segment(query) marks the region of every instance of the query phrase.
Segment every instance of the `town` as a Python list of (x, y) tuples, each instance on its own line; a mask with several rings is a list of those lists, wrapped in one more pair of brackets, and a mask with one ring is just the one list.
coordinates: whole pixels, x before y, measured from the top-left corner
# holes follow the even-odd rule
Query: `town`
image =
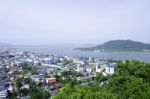
[(1, 49), (0, 52), (0, 99), (29, 99), (32, 97), (37, 96), (39, 95), (34, 95), (39, 93), (44, 95), (45, 99), (48, 99), (45, 97), (50, 97), (58, 94), (59, 93), (59, 89), (66, 83), (71, 82), (72, 86), (76, 86), (77, 84), (81, 86), (85, 86), (89, 84), (90, 83), (94, 83), (96, 82), (96, 78), (100, 85), (101, 84), (106, 83), (107, 79), (115, 72), (115, 67), (117, 62), (115, 60), (101, 59), (94, 58), (90, 57), (76, 57), (64, 56), (45, 54), (38, 53), (28, 52), (19, 51), (15, 49)]

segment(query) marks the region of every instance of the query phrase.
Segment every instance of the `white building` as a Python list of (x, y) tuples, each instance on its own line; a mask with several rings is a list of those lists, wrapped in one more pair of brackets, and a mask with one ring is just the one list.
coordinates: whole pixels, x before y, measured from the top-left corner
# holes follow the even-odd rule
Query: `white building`
[(78, 72), (83, 72), (84, 70), (83, 65), (82, 67), (79, 63), (76, 70)]
[(106, 67), (105, 73), (106, 72), (108, 74), (114, 74), (114, 68), (110, 67)]
[(6, 99), (7, 95), (7, 90), (4, 88), (0, 88), (0, 99)]
[(83, 65), (85, 63), (83, 61), (76, 58), (73, 58), (73, 62), (79, 64)]
[(38, 83), (43, 82), (44, 82), (44, 78), (42, 76), (36, 75), (32, 75), (30, 78), (30, 79), (38, 84)]
[(101, 73), (103, 70), (104, 72), (104, 70), (106, 66), (105, 64), (96, 64), (96, 72)]
[(111, 65), (110, 63), (108, 67), (106, 67), (105, 72), (106, 74), (110, 74), (110, 75), (114, 74), (115, 70), (114, 69), (116, 65), (116, 63), (111, 63)]
[(27, 58), (26, 61), (29, 62), (33, 62), (33, 59)]
[(8, 89), (9, 92), (13, 92), (13, 88), (11, 84)]
[(30, 88), (28, 84), (25, 84), (25, 85), (21, 87), (21, 89), (25, 89), (29, 90), (29, 88)]
[(88, 67), (86, 71), (89, 73), (93, 72), (92, 71), (92, 70), (89, 66), (89, 69)]

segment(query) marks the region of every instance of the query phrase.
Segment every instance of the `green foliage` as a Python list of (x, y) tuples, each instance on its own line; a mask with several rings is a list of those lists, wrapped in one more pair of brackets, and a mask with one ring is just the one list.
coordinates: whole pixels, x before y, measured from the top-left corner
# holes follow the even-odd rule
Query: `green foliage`
[[(109, 90), (111, 89), (111, 91), (117, 93), (118, 95), (118, 99), (143, 99), (146, 93), (147, 94), (148, 94), (150, 90), (150, 64), (146, 64), (141, 62), (135, 61), (126, 61), (125, 63), (121, 62), (119, 62), (117, 68), (116, 67), (116, 72), (115, 76), (112, 77), (112, 79), (110, 79), (108, 84), (106, 86), (108, 91)], [(147, 96), (146, 99), (149, 99)], [(121, 96), (123, 97), (120, 97)]]
[(10, 99), (17, 99), (17, 94), (15, 93), (10, 93), (8, 90), (8, 94), (7, 98)]
[(74, 61), (69, 61), (65, 60), (67, 61), (63, 61), (63, 64), (64, 66), (68, 64), (70, 64)]
[(22, 82), (23, 78), (18, 78), (16, 81), (16, 86), (18, 91), (20, 91), (20, 89), (22, 86)]
[(22, 89), (20, 90), (21, 96), (27, 96), (29, 92), (30, 91), (26, 89)]
[(48, 92), (46, 90), (44, 93), (43, 91), (42, 99), (49, 99), (49, 97), (50, 97)]
[(79, 86), (75, 88), (71, 88), (71, 87), (70, 85), (66, 85), (62, 88), (61, 89), (59, 95), (52, 97), (52, 99), (116, 99), (114, 95), (109, 92), (110, 91), (103, 93), (105, 92), (102, 92), (100, 87), (97, 85), (90, 85), (86, 87), (81, 87)]
[(106, 81), (107, 79), (107, 77), (105, 77), (101, 74), (103, 73), (97, 73), (96, 76), (96, 81), (99, 82)]
[(62, 72), (62, 74), (63, 77), (68, 77), (74, 75), (72, 76), (80, 77), (78, 76), (83, 76), (83, 74), (81, 73), (79, 73), (75, 71), (66, 71)]
[(42, 92), (44, 91), (40, 90), (40, 89), (35, 83), (31, 82), (30, 83), (30, 88), (29, 93), (30, 99), (49, 99), (50, 96), (48, 92), (46, 91)]
[(42, 95), (39, 90), (37, 85), (32, 82), (30, 82), (30, 90), (29, 91), (30, 99), (42, 99)]
[(97, 83), (88, 85), (88, 86), (83, 87), (79, 86), (71, 86), (71, 84), (67, 84), (62, 87), (59, 94), (51, 98), (54, 99), (150, 99), (150, 64), (142, 63), (144, 62), (134, 61), (129, 61), (123, 62), (119, 61), (117, 66), (115, 70), (115, 74), (110, 78), (107, 81), (104, 85), (100, 85), (99, 81), (100, 82), (106, 80), (102, 75), (103, 74), (97, 74), (96, 80), (98, 81)]
[(35, 73), (36, 75), (36, 70), (35, 69), (31, 67), (26, 64), (24, 64), (22, 65), (23, 73), (24, 74), (30, 73), (34, 75)]
[[(74, 71), (73, 71), (69, 70), (71, 71), (66, 71), (62, 72), (62, 75), (61, 76), (57, 75), (55, 75), (57, 81), (62, 83), (63, 84), (71, 84), (71, 86), (75, 86), (79, 84), (80, 82), (75, 79), (75, 77), (82, 77), (83, 75), (84, 74)], [(63, 80), (63, 78), (64, 78), (64, 79)]]

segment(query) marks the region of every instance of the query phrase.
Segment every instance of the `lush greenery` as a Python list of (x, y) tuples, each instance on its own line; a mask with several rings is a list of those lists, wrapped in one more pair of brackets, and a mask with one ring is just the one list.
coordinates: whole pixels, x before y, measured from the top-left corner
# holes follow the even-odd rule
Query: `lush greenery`
[(31, 67), (26, 64), (24, 64), (22, 65), (23, 73), (24, 74), (31, 73), (32, 74), (36, 74), (36, 70), (35, 69)]
[[(60, 93), (56, 96), (52, 97), (52, 99), (150, 99), (150, 64), (146, 64), (142, 62), (135, 61), (131, 61), (121, 62), (122, 61), (118, 62), (118, 66), (116, 67), (115, 74), (110, 78), (102, 85), (98, 82), (94, 84), (89, 84), (89, 85), (85, 87), (79, 86), (72, 87), (70, 84), (66, 84), (60, 89)], [(104, 78), (100, 75), (98, 78), (97, 76), (97, 80), (103, 81)]]
[(112, 40), (114, 41), (109, 41), (101, 45), (95, 46), (97, 47), (83, 48), (77, 48), (80, 50), (86, 51), (95, 50), (110, 51), (143, 51), (147, 50), (150, 51), (150, 44), (146, 44), (139, 42), (128, 40)]
[(97, 82), (103, 82), (107, 80), (108, 79), (110, 78), (108, 77), (103, 76), (103, 74), (101, 73), (97, 73), (95, 79)]
[(43, 93), (43, 90), (39, 90), (41, 89), (35, 84), (36, 83), (30, 82), (30, 88), (29, 93), (30, 99), (49, 99), (50, 95), (49, 97), (49, 93), (45, 91)]
[(41, 90), (40, 86), (39, 86), (30, 80), (29, 79), (29, 83), (28, 83), (30, 88), (28, 89), (30, 90), (26, 89), (21, 89), (22, 85), (23, 87), (22, 81), (23, 83), (23, 78), (20, 78), (16, 80), (16, 85), (18, 92), (19, 96), (29, 96), (30, 98), (31, 99), (49, 99), (50, 96), (48, 92), (46, 91)]
[(74, 86), (79, 84), (81, 83), (74, 78), (78, 77), (82, 77), (83, 75), (84, 74), (74, 71), (65, 71), (61, 73), (61, 76), (57, 75), (54, 76), (59, 83), (60, 81), (63, 85), (66, 84), (71, 84), (69, 85)]
[[(29, 96), (30, 98), (31, 99), (48, 99), (50, 98), (50, 94), (41, 87), (40, 84), (37, 84), (33, 82), (30, 78), (25, 78), (21, 77), (23, 78), (18, 78), (15, 82), (16, 87), (17, 91), (17, 95), (14, 96), (18, 96), (22, 97), (25, 96)], [(22, 66), (21, 66), (23, 70), (22, 74), (23, 73), (25, 76), (28, 72), (29, 73), (33, 75), (36, 74), (36, 69), (31, 67), (27, 64), (22, 64)], [(24, 88), (22, 87), (26, 84), (27, 85), (29, 85), (29, 89)], [(17, 98), (15, 97), (11, 97), (11, 99)]]
[(68, 77), (72, 76), (79, 77), (83, 76), (83, 74), (75, 71), (66, 71), (62, 72), (62, 74), (63, 77)]

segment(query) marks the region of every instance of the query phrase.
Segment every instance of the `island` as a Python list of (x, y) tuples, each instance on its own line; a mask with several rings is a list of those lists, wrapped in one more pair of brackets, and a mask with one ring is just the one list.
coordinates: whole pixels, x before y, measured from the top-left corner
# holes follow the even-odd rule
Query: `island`
[(102, 51), (145, 51), (147, 52), (148, 51), (149, 53), (150, 49), (150, 44), (147, 44), (140, 42), (129, 40), (113, 40), (109, 41), (103, 44), (92, 47), (77, 48), (75, 48), (76, 50), (85, 51), (93, 51), (97, 50)]

